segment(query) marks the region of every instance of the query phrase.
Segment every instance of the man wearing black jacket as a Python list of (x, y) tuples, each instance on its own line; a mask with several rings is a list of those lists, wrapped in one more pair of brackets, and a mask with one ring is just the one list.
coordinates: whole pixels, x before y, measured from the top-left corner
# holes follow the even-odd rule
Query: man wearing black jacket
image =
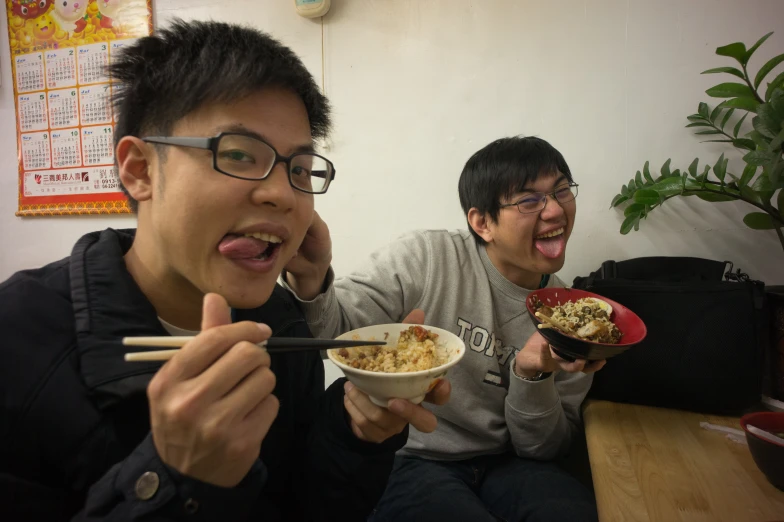
[[(387, 410), (373, 405), (364, 394), (341, 379), (325, 391), (322, 361), (315, 352), (271, 356), (255, 345), (271, 336), (311, 336), (297, 305), (275, 280), (295, 256), (314, 215), (313, 194), (323, 194), (334, 177), (333, 164), (313, 151), (313, 142), (329, 131), (329, 106), (306, 69), (290, 50), (258, 31), (225, 24), (175, 22), (170, 28), (131, 45), (111, 66), (117, 111), (116, 156), (120, 179), (138, 216), (137, 230), (93, 232), (80, 239), (69, 257), (39, 269), (19, 272), (0, 286), (0, 398), (0, 520), (264, 520), (363, 520), (383, 492), (395, 451), (405, 443), (408, 422), (425, 432), (435, 429), (435, 418), (425, 409), (402, 400), (391, 400)], [(194, 335), (168, 363), (124, 362), (123, 336)], [(446, 381), (430, 393), (429, 400), (442, 404), (450, 396)]]

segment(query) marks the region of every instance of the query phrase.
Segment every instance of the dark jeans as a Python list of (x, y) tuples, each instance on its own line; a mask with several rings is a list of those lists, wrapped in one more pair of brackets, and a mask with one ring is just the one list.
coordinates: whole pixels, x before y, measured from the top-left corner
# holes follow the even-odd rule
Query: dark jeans
[(397, 457), (385, 492), (370, 520), (374, 522), (458, 521), (485, 522), (509, 521), (589, 522), (598, 520), (594, 497), (583, 485), (553, 462), (545, 462), (523, 459), (512, 454), (490, 455), (457, 462), (432, 461), (408, 456)]

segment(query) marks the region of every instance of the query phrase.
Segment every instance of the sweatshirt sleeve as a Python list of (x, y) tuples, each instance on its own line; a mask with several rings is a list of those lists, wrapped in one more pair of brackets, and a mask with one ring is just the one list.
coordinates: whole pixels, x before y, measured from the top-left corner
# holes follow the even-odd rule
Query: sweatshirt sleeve
[(369, 260), (350, 276), (335, 279), (331, 268), (325, 283), (326, 290), (312, 301), (299, 300), (313, 335), (322, 338), (333, 338), (347, 331), (374, 324), (397, 323), (420, 304), (427, 288), (431, 266), (431, 247), (424, 232), (415, 232), (406, 235), (372, 254)]
[(558, 372), (540, 381), (527, 381), (516, 375), (513, 362), (510, 366), (510, 387), (505, 403), (505, 416), (514, 449), (518, 456), (540, 460), (549, 460), (566, 453), (569, 449), (573, 436), (581, 426), (580, 407), (590, 388), (593, 378), (593, 374)]

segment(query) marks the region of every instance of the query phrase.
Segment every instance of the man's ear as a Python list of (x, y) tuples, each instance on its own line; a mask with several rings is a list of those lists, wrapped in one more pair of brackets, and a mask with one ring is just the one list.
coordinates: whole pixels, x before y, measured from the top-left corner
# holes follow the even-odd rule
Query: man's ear
[(116, 155), (120, 180), (128, 191), (130, 196), (139, 202), (151, 199), (152, 195), (152, 181), (150, 174), (152, 159), (152, 152), (145, 142), (135, 136), (126, 136), (121, 139), (117, 146)]
[(487, 215), (480, 212), (477, 208), (474, 207), (469, 210), (467, 217), (467, 221), (476, 234), (480, 236), (486, 243), (491, 243), (493, 239), (493, 234), (488, 225), (493, 221)]

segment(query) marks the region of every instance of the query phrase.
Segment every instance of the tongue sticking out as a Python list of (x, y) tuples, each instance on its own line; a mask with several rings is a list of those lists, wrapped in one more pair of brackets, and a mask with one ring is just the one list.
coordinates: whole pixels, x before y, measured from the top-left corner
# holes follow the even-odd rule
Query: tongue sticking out
[(534, 239), (534, 244), (538, 251), (548, 258), (555, 259), (561, 256), (565, 249), (565, 242), (564, 235), (562, 234), (552, 238), (538, 239)]
[(224, 256), (230, 259), (250, 259), (257, 258), (268, 249), (269, 243), (252, 237), (238, 236), (227, 235), (220, 243), (218, 247), (219, 252)]

